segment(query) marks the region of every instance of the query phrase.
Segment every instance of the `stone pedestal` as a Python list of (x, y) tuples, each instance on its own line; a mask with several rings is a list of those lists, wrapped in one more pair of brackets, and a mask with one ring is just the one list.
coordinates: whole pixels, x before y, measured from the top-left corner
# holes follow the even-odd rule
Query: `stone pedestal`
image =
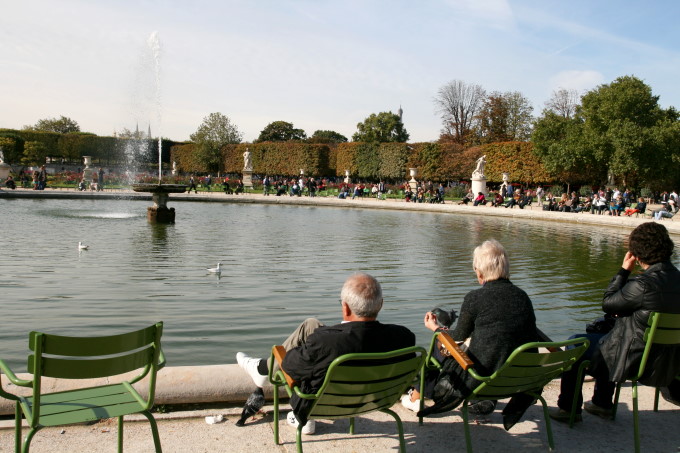
[(253, 171), (251, 170), (243, 170), (242, 175), (242, 180), (244, 187), (252, 189), (253, 187), (252, 179), (252, 175)]
[(87, 182), (85, 183), (90, 184), (92, 182), (93, 172), (96, 171), (92, 168), (90, 168), (91, 160), (91, 156), (83, 156), (84, 162), (85, 167), (83, 171), (83, 179)]
[(10, 165), (0, 161), (0, 181), (3, 181), (7, 179), (10, 173), (11, 167)]
[(483, 193), (486, 198), (488, 195), (486, 183), (486, 177), (473, 177), (471, 181), (471, 188), (476, 198), (479, 192)]
[(152, 206), (147, 208), (147, 218), (148, 222), (153, 223), (175, 223), (175, 210), (176, 209), (172, 208)]

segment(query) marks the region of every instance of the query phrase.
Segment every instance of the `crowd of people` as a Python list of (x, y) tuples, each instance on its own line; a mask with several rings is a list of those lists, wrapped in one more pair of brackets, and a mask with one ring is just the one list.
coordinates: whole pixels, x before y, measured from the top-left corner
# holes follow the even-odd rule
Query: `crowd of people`
[[(680, 272), (670, 261), (675, 246), (664, 225), (647, 221), (634, 229), (629, 236), (621, 268), (610, 282), (604, 294), (602, 309), (610, 319), (608, 327), (592, 332), (577, 334), (571, 338), (587, 338), (591, 344), (582, 359), (591, 361), (586, 371), (597, 380), (592, 400), (582, 405), (585, 411), (603, 418), (612, 418), (614, 403), (612, 399), (616, 384), (637, 375), (645, 343), (643, 336), (651, 311), (680, 314)], [(480, 288), (470, 291), (463, 299), (458, 318), (454, 310), (435, 308), (424, 315), (424, 328), (434, 332), (445, 332), (456, 342), (467, 342), (466, 351), (478, 375), (488, 376), (501, 367), (516, 348), (529, 342), (549, 340), (539, 328), (530, 296), (510, 281), (510, 259), (505, 249), (498, 241), (490, 239), (475, 248), (472, 259), (472, 269)], [(274, 374), (279, 366), (298, 383), (304, 393), (314, 393), (321, 387), (329, 365), (335, 358), (348, 353), (382, 352), (414, 346), (415, 335), (406, 327), (380, 323), (377, 319), (384, 303), (380, 283), (369, 274), (357, 273), (347, 279), (340, 293), (342, 323), (329, 326), (314, 318), (306, 319), (283, 343), (286, 354), (280, 366), (275, 364)], [(452, 410), (462, 403), (480, 383), (451, 357), (443, 355), (436, 347), (434, 357), (441, 363), (441, 371), (426, 375), (424, 388), (413, 387), (401, 400), (403, 406), (424, 416)], [(651, 350), (648, 363), (653, 364), (653, 370), (641, 381), (646, 384), (665, 387), (664, 398), (680, 405), (679, 382), (674, 379), (680, 374), (680, 345), (670, 345)], [(578, 385), (578, 363), (562, 376), (560, 397), (549, 415), (556, 421), (568, 423)], [(239, 352), (235, 358), (259, 389), (268, 384), (271, 375), (267, 361)], [(302, 434), (314, 434), (316, 421), (307, 419), (312, 402), (294, 395), (291, 400), (292, 409), (287, 418), (289, 424), (297, 428), (302, 425)], [(509, 431), (535, 401), (535, 396), (521, 393), (510, 399), (503, 409), (503, 426)], [(487, 414), (495, 410), (497, 401), (483, 400), (470, 405), (468, 410), (474, 414)], [(433, 403), (420, 412), (420, 398), (432, 399)], [(576, 421), (581, 421), (582, 398), (577, 400)], [(632, 275), (638, 266), (641, 273)]]

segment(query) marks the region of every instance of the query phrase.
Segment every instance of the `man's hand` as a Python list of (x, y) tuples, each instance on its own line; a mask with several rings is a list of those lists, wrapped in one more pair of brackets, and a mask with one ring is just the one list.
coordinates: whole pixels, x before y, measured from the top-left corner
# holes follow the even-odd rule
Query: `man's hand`
[(424, 323), (427, 328), (432, 331), (436, 331), (439, 327), (436, 320), (436, 316), (431, 312), (427, 312), (424, 319)]
[(622, 268), (627, 270), (631, 273), (634, 269), (637, 259), (630, 251), (628, 251), (625, 256), (622, 264)]

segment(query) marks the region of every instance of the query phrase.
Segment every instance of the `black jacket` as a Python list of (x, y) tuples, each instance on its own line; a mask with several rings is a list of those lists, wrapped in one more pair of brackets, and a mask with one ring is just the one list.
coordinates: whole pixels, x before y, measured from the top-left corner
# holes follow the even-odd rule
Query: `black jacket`
[[(295, 380), (300, 382), (300, 388), (305, 393), (314, 393), (321, 387), (330, 363), (339, 356), (350, 353), (362, 353), (385, 352), (415, 346), (415, 336), (408, 328), (398, 325), (382, 324), (377, 321), (362, 322), (356, 321), (329, 326), (322, 326), (315, 330), (307, 339), (305, 344), (297, 348), (288, 351), (282, 364), (282, 368)], [(299, 422), (305, 424), (311, 405), (310, 400), (299, 399), (294, 393), (290, 403)]]
[[(642, 337), (651, 311), (673, 313), (680, 313), (680, 272), (671, 262), (662, 262), (650, 266), (643, 274), (629, 279), (630, 272), (622, 268), (611, 281), (605, 293), (603, 301), (603, 310), (618, 317), (612, 330), (600, 340), (600, 352), (609, 369), (610, 380), (614, 382), (622, 382), (637, 375), (645, 344)], [(654, 345), (651, 350), (644, 377), (639, 381), (645, 385), (666, 386), (680, 371), (680, 346)]]

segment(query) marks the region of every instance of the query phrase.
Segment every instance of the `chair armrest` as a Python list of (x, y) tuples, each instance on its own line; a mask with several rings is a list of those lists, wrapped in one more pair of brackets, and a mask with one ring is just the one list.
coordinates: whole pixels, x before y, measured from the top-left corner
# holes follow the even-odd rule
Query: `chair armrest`
[(162, 349), (161, 349), (159, 353), (157, 368), (159, 370), (163, 368), (166, 364), (166, 359)]
[[(295, 380), (291, 377), (283, 370), (282, 363), (286, 355), (286, 351), (283, 346), (279, 345), (272, 348), (272, 354), (277, 363), (278, 363), (281, 370), (289, 387), (293, 388), (297, 384)], [(270, 376), (271, 374), (271, 368), (270, 370)]]
[(462, 369), (466, 371), (470, 368), (474, 368), (474, 363), (460, 347), (447, 333), (443, 332), (439, 332), (438, 338), (441, 343), (456, 361), (458, 362)]
[[(27, 387), (32, 387), (34, 381), (28, 380), (19, 379), (15, 374), (3, 360), (0, 360), (0, 369), (7, 377), (11, 383), (18, 386)], [(2, 386), (1, 380), (0, 382), (0, 396), (15, 401), (19, 399), (16, 395), (6, 392)]]

